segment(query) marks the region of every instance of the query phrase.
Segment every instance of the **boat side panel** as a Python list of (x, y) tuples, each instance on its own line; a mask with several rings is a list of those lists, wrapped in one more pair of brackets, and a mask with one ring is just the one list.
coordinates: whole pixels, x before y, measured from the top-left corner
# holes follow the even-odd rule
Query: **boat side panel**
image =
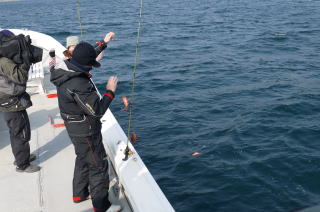
[(156, 212), (170, 212), (174, 210), (169, 202), (157, 184), (147, 168), (134, 148), (129, 142), (130, 149), (133, 153), (127, 161), (123, 161), (127, 137), (109, 109), (102, 119), (103, 125), (102, 131), (104, 140), (104, 143), (118, 174), (120, 183), (123, 185), (125, 192), (135, 212), (147, 212), (151, 211)]

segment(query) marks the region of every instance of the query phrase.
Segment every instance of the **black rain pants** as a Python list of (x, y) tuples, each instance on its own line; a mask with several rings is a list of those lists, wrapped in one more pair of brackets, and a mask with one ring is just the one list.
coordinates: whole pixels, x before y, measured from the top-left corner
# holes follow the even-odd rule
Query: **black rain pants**
[(21, 110), (23, 111), (9, 112), (3, 112), (5, 121), (6, 121), (7, 125), (9, 128), (10, 138), (12, 150), (14, 156), (18, 167), (22, 169), (24, 169), (30, 165), (29, 159), (30, 157), (30, 147), (29, 143), (31, 134), (30, 128), (30, 124), (27, 112), (26, 110)]
[(72, 143), (74, 144), (76, 156), (73, 183), (73, 200), (81, 200), (87, 198), (90, 192), (93, 206), (96, 212), (105, 212), (111, 205), (108, 199), (109, 180), (108, 169), (108, 161), (105, 149), (102, 142), (102, 137), (101, 133), (99, 133), (94, 135), (86, 137), (76, 137), (70, 136)]

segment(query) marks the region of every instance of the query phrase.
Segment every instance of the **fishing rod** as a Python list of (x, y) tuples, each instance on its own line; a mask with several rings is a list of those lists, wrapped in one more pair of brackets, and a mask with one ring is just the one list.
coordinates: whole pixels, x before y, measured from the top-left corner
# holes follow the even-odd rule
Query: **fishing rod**
[(126, 161), (131, 152), (129, 146), (129, 138), (134, 137), (136, 137), (135, 134), (132, 136), (130, 136), (131, 125), (132, 119), (132, 105), (134, 97), (135, 85), (136, 72), (137, 68), (138, 56), (140, 39), (141, 29), (142, 18), (143, 4), (143, 0), (140, 0), (140, 5), (139, 20), (137, 29), (137, 33), (136, 46), (134, 62), (133, 70), (132, 75), (131, 91), (131, 95), (130, 99), (131, 101), (131, 105), (129, 108), (128, 128), (127, 135), (127, 142), (126, 147), (124, 152), (125, 156), (125, 158), (123, 158), (123, 161)]
[(83, 37), (83, 27), (81, 19), (80, 7), (80, 3), (79, 0), (76, 1), (77, 7), (77, 16), (79, 21), (80, 33), (80, 38), (82, 41)]
[[(130, 104), (129, 111), (128, 123), (127, 140), (126, 147), (124, 151), (125, 156), (126, 157), (122, 159), (125, 161), (127, 160), (129, 155), (132, 154), (129, 147), (129, 143), (130, 139), (128, 138), (131, 138), (131, 140), (135, 140), (136, 139), (136, 135), (134, 134), (130, 136), (130, 132), (132, 124), (132, 112), (133, 114), (132, 106), (134, 97), (135, 87), (135, 82), (138, 59), (139, 47), (140, 42), (141, 26), (142, 20), (143, 4), (143, 0), (140, 0), (139, 20), (137, 30), (136, 48), (135, 51), (134, 63), (132, 75), (131, 90)], [(81, 38), (83, 37), (83, 27), (81, 19), (80, 8), (80, 4), (79, 0), (76, 1), (77, 7), (77, 16), (79, 21)]]

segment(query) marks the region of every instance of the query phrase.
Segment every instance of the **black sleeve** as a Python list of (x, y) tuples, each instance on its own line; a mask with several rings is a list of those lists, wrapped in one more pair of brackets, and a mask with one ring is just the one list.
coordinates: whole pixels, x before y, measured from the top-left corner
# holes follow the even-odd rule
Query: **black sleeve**
[(104, 94), (102, 99), (100, 99), (100, 97), (95, 90), (91, 88), (90, 90), (84, 91), (72, 91), (68, 89), (68, 91), (85, 114), (98, 117), (102, 117), (108, 108), (114, 97), (114, 93), (110, 90), (107, 90)]
[(103, 51), (107, 48), (107, 44), (105, 43), (103, 42), (105, 41), (98, 41), (94, 46), (96, 52), (96, 56), (97, 56)]

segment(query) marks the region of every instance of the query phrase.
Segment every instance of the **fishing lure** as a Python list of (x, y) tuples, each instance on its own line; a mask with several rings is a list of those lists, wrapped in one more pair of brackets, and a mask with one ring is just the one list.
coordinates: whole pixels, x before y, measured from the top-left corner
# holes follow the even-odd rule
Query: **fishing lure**
[(195, 152), (191, 155), (194, 156), (200, 156), (202, 154), (198, 152)]
[(137, 136), (136, 133), (132, 132), (134, 133), (131, 133), (131, 137), (130, 140), (133, 145), (135, 145), (137, 140)]
[(128, 110), (129, 106), (129, 102), (127, 98), (128, 97), (122, 96), (122, 101), (124, 105), (124, 109), (123, 107), (122, 110)]

